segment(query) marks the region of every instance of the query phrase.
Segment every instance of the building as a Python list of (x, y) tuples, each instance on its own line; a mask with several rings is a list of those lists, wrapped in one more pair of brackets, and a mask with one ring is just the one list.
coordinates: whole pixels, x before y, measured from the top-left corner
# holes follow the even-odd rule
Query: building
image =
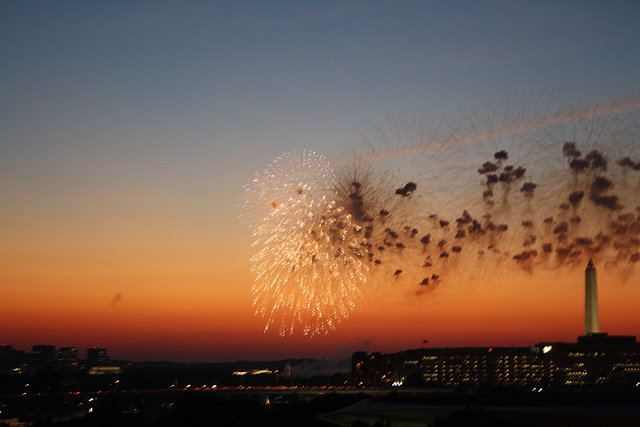
[(390, 385), (398, 379), (398, 373), (394, 370), (395, 364), (394, 355), (384, 354), (376, 352), (369, 355), (365, 352), (355, 352), (352, 358), (352, 372), (355, 383), (359, 385), (372, 385), (377, 386)]
[(92, 347), (87, 349), (87, 365), (91, 367), (96, 366), (104, 366), (109, 365), (110, 361), (110, 356), (108, 353), (107, 349), (103, 348)]
[(380, 387), (397, 385), (418, 386), (456, 386), (478, 384), (523, 385), (547, 385), (553, 378), (553, 361), (549, 358), (542, 358), (531, 347), (461, 347), (459, 348), (440, 348), (407, 350), (392, 354), (375, 353), (370, 356), (363, 352), (354, 353), (352, 360), (352, 374), (355, 385)]
[(59, 366), (68, 367), (77, 367), (78, 363), (78, 352), (76, 347), (61, 347), (57, 352), (56, 356)]
[(554, 377), (552, 383), (561, 385), (574, 386), (599, 385), (621, 386), (626, 385), (634, 385), (640, 382), (640, 347), (634, 336), (609, 336), (605, 333), (601, 333), (578, 337), (578, 343), (550, 342), (537, 344), (533, 349), (542, 360), (548, 360), (553, 366), (553, 373)]
[(55, 367), (56, 361), (56, 347), (53, 345), (34, 345), (31, 352), (27, 352), (25, 356), (27, 364), (32, 368), (38, 369), (51, 368)]
[(24, 351), (15, 350), (12, 346), (8, 345), (0, 345), (0, 373), (6, 373), (13, 372), (20, 369), (21, 366), (24, 362)]

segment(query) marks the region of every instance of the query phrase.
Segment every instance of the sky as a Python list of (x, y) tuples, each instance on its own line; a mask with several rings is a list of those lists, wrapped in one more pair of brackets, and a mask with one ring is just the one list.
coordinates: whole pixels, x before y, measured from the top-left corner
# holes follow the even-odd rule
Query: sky
[[(640, 5), (635, 1), (600, 2), (584, 1), (458, 1), (184, 2), (4, 1), (0, 7), (0, 342), (27, 351), (34, 343), (79, 347), (108, 347), (112, 358), (132, 360), (221, 361), (294, 357), (347, 357), (357, 350), (390, 352), (428, 346), (531, 345), (541, 341), (572, 341), (583, 332), (583, 266), (529, 271), (494, 266), (477, 263), (450, 267), (449, 279), (431, 292), (418, 292), (417, 284), (398, 284), (382, 274), (335, 331), (312, 338), (301, 334), (283, 337), (271, 330), (264, 333), (265, 319), (254, 315), (250, 258), (257, 252), (241, 209), (245, 185), (282, 153), (308, 150), (339, 164), (356, 152), (390, 153), (404, 145), (415, 145), (416, 120), (435, 141), (448, 131), (496, 126), (513, 111), (506, 99), (530, 100), (522, 120), (567, 108), (605, 106), (640, 96)], [(637, 302), (640, 297), (638, 262), (599, 267), (601, 328), (610, 334), (640, 334)], [(478, 168), (506, 138), (484, 145), (471, 143), (442, 153), (442, 170), (462, 174), (463, 167), (452, 159), (463, 159)], [(478, 184), (432, 177), (432, 204), (446, 209)], [(389, 186), (401, 186), (406, 176), (394, 161), (427, 164), (430, 155), (409, 154), (385, 164)], [(639, 159), (638, 105), (625, 111), (636, 132), (631, 139), (598, 146), (629, 151)], [(574, 134), (604, 132), (602, 122), (575, 123)], [(553, 162), (543, 149), (522, 151), (543, 156), (539, 163), (564, 165), (561, 154)], [(628, 198), (637, 204), (637, 180), (630, 179)], [(393, 133), (390, 122), (410, 131)], [(482, 281), (472, 273), (481, 267)]]

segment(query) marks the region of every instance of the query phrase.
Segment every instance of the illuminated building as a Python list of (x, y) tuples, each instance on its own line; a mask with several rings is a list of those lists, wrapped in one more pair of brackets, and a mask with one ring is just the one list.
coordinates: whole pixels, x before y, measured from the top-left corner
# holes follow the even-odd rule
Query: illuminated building
[(402, 351), (394, 354), (371, 354), (357, 351), (352, 359), (352, 377), (354, 385), (380, 387), (402, 384), (409, 386), (459, 386), (481, 384), (532, 386), (583, 386), (596, 385), (619, 386), (634, 385), (640, 382), (640, 348), (634, 337), (608, 336), (602, 334), (594, 341), (573, 343), (555, 342), (540, 343), (532, 347), (471, 347), (420, 349)]
[(94, 366), (86, 373), (89, 375), (112, 375), (121, 374), (122, 372), (122, 368), (117, 366)]
[(550, 361), (553, 365), (554, 371), (554, 384), (569, 386), (604, 385), (634, 385), (640, 381), (640, 348), (634, 336), (609, 336), (605, 333), (600, 333), (579, 337), (578, 343), (550, 342), (537, 344), (534, 348), (542, 359)]
[[(376, 386), (395, 385), (422, 386), (456, 386), (468, 384), (491, 384), (516, 385), (537, 384), (550, 378), (553, 369), (548, 360), (542, 359), (528, 347), (465, 347), (461, 348), (440, 348), (407, 350), (392, 354), (375, 354), (371, 358), (362, 352), (355, 353), (352, 360), (359, 371), (353, 371), (353, 377), (357, 384)], [(378, 360), (377, 370), (369, 371), (372, 362)]]
[(76, 347), (61, 347), (57, 352), (57, 360), (60, 365), (69, 367), (72, 366), (77, 366), (78, 358), (78, 352)]

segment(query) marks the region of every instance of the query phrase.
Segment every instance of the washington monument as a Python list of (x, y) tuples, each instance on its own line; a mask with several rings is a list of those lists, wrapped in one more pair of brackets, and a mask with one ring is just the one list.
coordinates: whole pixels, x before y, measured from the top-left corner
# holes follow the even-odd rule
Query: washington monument
[(592, 260), (589, 260), (585, 273), (585, 335), (600, 333), (599, 323), (598, 302), (597, 282), (596, 269)]

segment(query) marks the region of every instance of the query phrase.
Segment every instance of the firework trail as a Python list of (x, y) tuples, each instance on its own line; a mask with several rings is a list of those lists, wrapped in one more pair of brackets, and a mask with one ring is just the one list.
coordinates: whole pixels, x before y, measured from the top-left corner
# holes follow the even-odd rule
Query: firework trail
[(560, 124), (565, 123), (612, 114), (629, 110), (637, 109), (640, 105), (640, 97), (636, 97), (623, 101), (616, 101), (604, 107), (580, 110), (568, 113), (563, 113), (550, 117), (530, 122), (505, 127), (494, 131), (483, 133), (474, 133), (462, 136), (451, 136), (439, 141), (433, 141), (382, 153), (373, 154), (368, 156), (357, 157), (350, 160), (350, 162), (360, 162), (415, 153), (419, 153), (428, 150), (435, 150), (448, 147), (452, 147), (511, 135), (530, 132)]

